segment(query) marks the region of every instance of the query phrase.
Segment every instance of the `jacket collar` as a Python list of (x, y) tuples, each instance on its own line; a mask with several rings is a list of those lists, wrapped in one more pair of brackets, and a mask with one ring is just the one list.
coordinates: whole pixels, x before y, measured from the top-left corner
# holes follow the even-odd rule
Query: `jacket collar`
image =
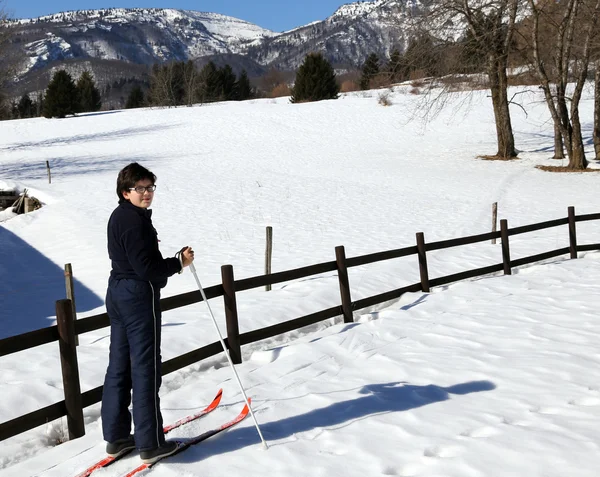
[(133, 205), (130, 201), (123, 199), (119, 200), (119, 205), (125, 209), (134, 211), (140, 215), (144, 217), (151, 218), (152, 214), (152, 210), (150, 209), (146, 209)]

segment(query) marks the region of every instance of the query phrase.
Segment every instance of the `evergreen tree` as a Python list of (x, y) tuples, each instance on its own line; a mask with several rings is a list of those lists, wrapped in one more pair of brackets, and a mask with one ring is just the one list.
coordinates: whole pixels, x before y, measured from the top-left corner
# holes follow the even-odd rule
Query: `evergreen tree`
[(100, 110), (102, 104), (101, 101), (101, 96), (99, 90), (96, 88), (94, 80), (90, 72), (84, 71), (78, 80), (76, 85), (78, 94), (79, 104), (79, 112), (91, 112)]
[(170, 105), (181, 105), (185, 104), (185, 64), (182, 60), (181, 62), (176, 62), (163, 68), (170, 69), (168, 76), (170, 81)]
[(309, 53), (305, 58), (303, 63), (298, 70), (296, 76), (295, 84), (292, 90), (291, 102), (295, 103), (309, 101), (316, 101), (328, 99), (337, 99), (339, 91), (335, 73), (330, 63), (323, 57), (322, 53)]
[(144, 105), (144, 93), (139, 85), (135, 85), (132, 89), (126, 101), (125, 108), (128, 109), (139, 108)]
[(375, 53), (371, 53), (367, 58), (362, 68), (362, 73), (360, 81), (360, 86), (362, 90), (366, 90), (370, 88), (370, 83), (373, 78), (378, 74), (380, 70), (379, 65), (379, 59)]
[(215, 64), (210, 60), (202, 69), (199, 74), (199, 77), (197, 83), (197, 96), (200, 102), (210, 102), (219, 100), (222, 89), (221, 84), (221, 76)]
[(245, 69), (240, 73), (237, 81), (238, 87), (237, 91), (238, 95), (237, 100), (246, 100), (251, 98), (253, 94), (251, 84), (249, 78)]
[(237, 98), (237, 82), (236, 77), (230, 65), (227, 64), (219, 70), (220, 84), (221, 89), (220, 94), (220, 100), (225, 101), (233, 100)]
[(404, 62), (407, 66), (408, 75), (415, 71), (420, 71), (427, 76), (436, 76), (440, 67), (441, 61), (439, 49), (430, 35), (421, 35), (410, 42), (404, 54)]
[(49, 118), (55, 117), (62, 118), (68, 115), (77, 113), (78, 107), (77, 89), (70, 74), (63, 69), (56, 72), (48, 85), (45, 96), (43, 111), (44, 117)]
[(33, 117), (34, 108), (33, 107), (33, 103), (31, 99), (28, 94), (24, 94), (21, 98), (17, 106), (17, 110), (18, 112), (19, 118), (28, 118)]
[(387, 66), (387, 73), (389, 74), (390, 80), (393, 83), (404, 80), (406, 76), (406, 69), (402, 55), (398, 49), (394, 49), (391, 54)]

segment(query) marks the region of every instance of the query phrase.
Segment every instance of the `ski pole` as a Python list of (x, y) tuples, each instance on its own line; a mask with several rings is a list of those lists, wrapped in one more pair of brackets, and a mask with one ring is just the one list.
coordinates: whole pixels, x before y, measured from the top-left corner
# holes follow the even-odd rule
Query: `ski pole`
[(239, 377), (230, 356), (222, 336), (216, 320), (196, 272), (193, 262), (189, 266), (196, 281), (198, 288), (211, 316), (213, 323), (218, 335), (226, 357), (233, 372), (243, 396), (246, 404), (248, 407), (258, 433), (263, 445), (264, 450), (269, 448), (262, 434), (258, 423), (256, 419), (251, 406)]

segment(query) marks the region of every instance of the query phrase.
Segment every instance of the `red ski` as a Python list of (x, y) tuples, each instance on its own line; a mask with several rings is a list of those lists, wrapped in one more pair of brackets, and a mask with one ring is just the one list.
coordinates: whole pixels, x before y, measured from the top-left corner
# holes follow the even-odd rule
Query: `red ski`
[(150, 463), (143, 463), (125, 475), (124, 477), (129, 477), (136, 476), (150, 468), (162, 460), (177, 454), (188, 448), (201, 442), (213, 436), (234, 426), (243, 420), (249, 414), (249, 406), (246, 404), (240, 413), (232, 420), (218, 427), (205, 432), (197, 436), (184, 440), (178, 441), (178, 448), (174, 453)]
[[(203, 410), (196, 414), (188, 416), (179, 420), (174, 423), (164, 427), (164, 432), (165, 434), (185, 424), (195, 420), (207, 414), (216, 409), (220, 402), (222, 397), (222, 389), (220, 389), (211, 403)], [(121, 453), (115, 457), (108, 456), (97, 462), (75, 477), (88, 477), (95, 471), (101, 468), (106, 467), (130, 453), (132, 450)]]

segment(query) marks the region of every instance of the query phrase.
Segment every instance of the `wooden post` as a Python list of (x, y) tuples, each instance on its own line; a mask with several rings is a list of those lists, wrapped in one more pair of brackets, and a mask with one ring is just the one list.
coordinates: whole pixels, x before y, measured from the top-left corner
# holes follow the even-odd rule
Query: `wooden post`
[(574, 259), (578, 258), (577, 253), (576, 225), (575, 208), (571, 205), (568, 209), (569, 232), (570, 244), (570, 258)]
[[(76, 305), (75, 301), (74, 288), (72, 267), (70, 263), (65, 265), (64, 270), (66, 290), (66, 297), (71, 301), (72, 305), (72, 314), (74, 322), (77, 318), (76, 311)], [(75, 345), (78, 346), (79, 344), (78, 335), (79, 334), (75, 333)]]
[(502, 253), (504, 269), (504, 275), (512, 275), (511, 265), (510, 250), (509, 244), (508, 224), (506, 219), (503, 219), (500, 221), (501, 229)]
[[(265, 264), (265, 275), (270, 275), (272, 270), (271, 266), (272, 264), (273, 235), (273, 230), (271, 226), (267, 226), (266, 231), (266, 241)], [(270, 291), (272, 288), (272, 284), (267, 284), (265, 287), (266, 291)]]
[(349, 283), (348, 270), (346, 265), (345, 246), (337, 246), (335, 249), (339, 283), (342, 304), (342, 308), (344, 319), (344, 323), (353, 323), (352, 303)]
[(49, 185), (51, 182), (51, 172), (50, 168), (49, 161), (46, 161), (46, 165), (47, 171)]
[(29, 197), (25, 197), (24, 200), (24, 213), (28, 213), (32, 211), (32, 202), (30, 198)]
[[(493, 233), (497, 232), (497, 220), (498, 206), (497, 202), (494, 202), (492, 206), (492, 231)], [(496, 238), (494, 237), (491, 242), (492, 244), (496, 244)]]
[(67, 418), (69, 437), (70, 440), (81, 437), (85, 435), (85, 431), (81, 393), (78, 367), (76, 346), (74, 340), (74, 323), (72, 313), (72, 303), (67, 299), (56, 301), (56, 307), (57, 325), (59, 336), (59, 344)]
[(222, 281), (224, 292), (224, 303), (226, 320), (227, 334), (227, 341), (229, 349), (230, 358), (234, 364), (238, 364), (242, 363), (240, 339), (235, 288), (234, 274), (232, 265), (224, 265), (221, 267), (222, 277)]
[(422, 291), (426, 293), (430, 293), (430, 291), (427, 262), (425, 244), (424, 233), (420, 232), (416, 234), (416, 236), (418, 255), (421, 283)]

